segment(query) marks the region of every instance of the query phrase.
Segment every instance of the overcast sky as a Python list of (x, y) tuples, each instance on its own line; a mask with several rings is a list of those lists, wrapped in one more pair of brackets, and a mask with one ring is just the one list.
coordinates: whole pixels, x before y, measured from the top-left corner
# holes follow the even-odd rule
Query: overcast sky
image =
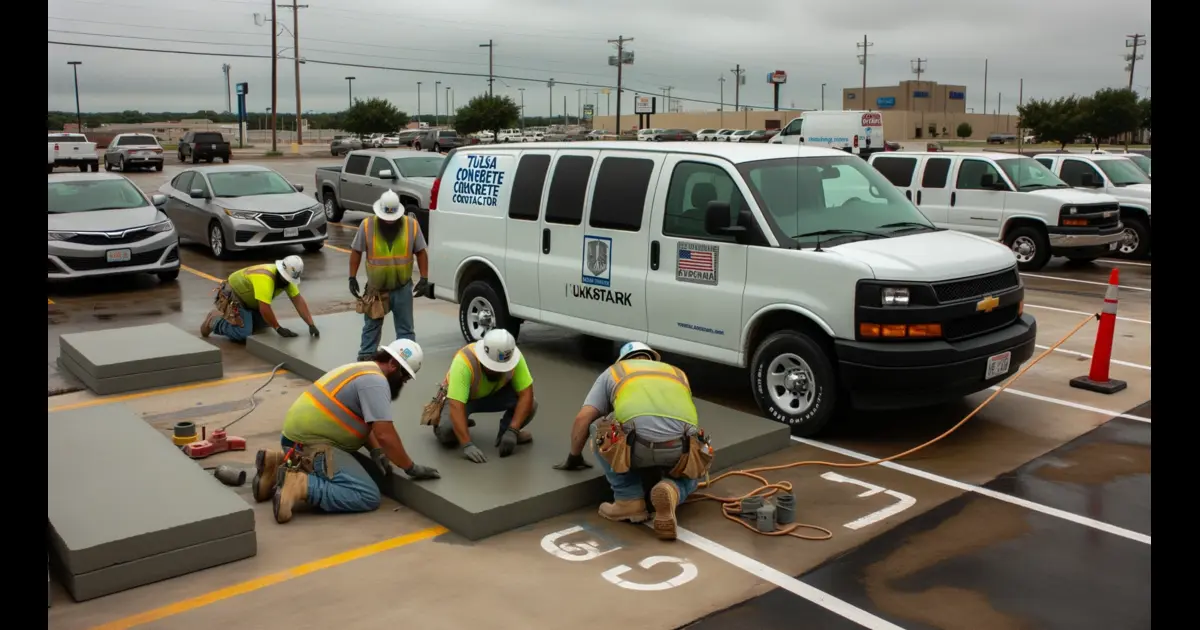
[[(550, 96), (545, 80), (615, 86), (616, 69), (606, 65), (616, 48), (605, 40), (634, 37), (635, 64), (624, 69), (625, 90), (660, 93), (661, 87), (674, 86), (673, 97), (720, 101), (720, 77), (725, 77), (724, 101), (734, 101), (733, 72), (738, 63), (747, 73), (740, 100), (743, 105), (771, 106), (767, 72), (778, 69), (789, 73), (781, 94), (781, 107), (818, 108), (821, 104), (821, 85), (826, 84), (826, 106), (839, 107), (841, 89), (862, 84), (856, 43), (869, 38), (868, 85), (889, 85), (913, 77), (911, 59), (926, 59), (924, 79), (967, 86), (967, 106), (982, 112), (985, 58), (988, 62), (987, 109), (1016, 110), (1019, 79), (1024, 79), (1024, 98), (1049, 98), (1127, 84), (1125, 36), (1137, 32), (1150, 39), (1136, 68), (1135, 89), (1144, 96), (1151, 85), (1150, 0), (1008, 0), (1002, 3), (956, 0), (464, 0), (431, 2), (368, 0), (306, 0), (299, 19), (302, 99), (303, 111), (344, 110), (348, 101), (346, 76), (355, 76), (354, 97), (385, 97), (410, 114), (418, 111), (418, 81), (422, 81), (420, 111), (432, 114), (435, 82), (441, 81), (437, 108), (444, 113), (447, 85), (457, 107), (487, 89), (488, 50), (478, 46), (494, 40), (496, 76), (495, 92), (524, 100), (528, 115), (546, 115)], [(256, 26), (254, 12), (270, 13), (267, 0), (48, 0), (48, 40), (133, 48), (203, 52), (216, 57), (48, 45), (48, 109), (71, 111), (75, 105), (70, 61), (78, 61), (82, 111), (169, 111), (226, 110), (226, 89), (221, 64), (230, 63), (232, 83), (249, 82), (248, 110), (263, 111), (270, 106), (270, 25)], [(279, 111), (296, 110), (292, 35), (285, 31), (280, 38)], [(575, 113), (579, 87), (560, 84), (553, 89), (554, 113), (562, 113), (564, 95)], [(317, 61), (399, 68), (403, 71), (324, 65)], [(600, 115), (616, 104), (593, 94), (583, 102), (598, 101)], [(683, 101), (684, 110), (715, 110), (715, 105)], [(279, 26), (292, 28), (292, 11), (280, 9)], [(632, 110), (632, 94), (627, 95), (623, 111)]]

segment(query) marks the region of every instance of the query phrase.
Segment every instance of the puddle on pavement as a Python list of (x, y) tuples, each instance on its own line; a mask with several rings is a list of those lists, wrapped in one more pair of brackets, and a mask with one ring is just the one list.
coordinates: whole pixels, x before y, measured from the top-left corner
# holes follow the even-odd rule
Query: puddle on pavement
[(1120, 443), (1087, 443), (1069, 452), (1057, 455), (1058, 464), (1041, 466), (1033, 473), (1035, 477), (1051, 482), (1068, 483), (1087, 485), (1101, 485), (1110, 483), (1121, 477), (1151, 474), (1151, 448), (1146, 446)]

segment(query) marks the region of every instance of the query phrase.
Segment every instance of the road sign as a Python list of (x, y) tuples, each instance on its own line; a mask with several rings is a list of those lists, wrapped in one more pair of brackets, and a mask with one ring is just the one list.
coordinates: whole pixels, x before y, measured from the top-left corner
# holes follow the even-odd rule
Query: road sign
[(656, 114), (656, 98), (649, 96), (637, 96), (635, 99), (635, 114)]
[(780, 70), (775, 70), (767, 75), (767, 82), (771, 84), (785, 84), (787, 81), (787, 72)]
[(248, 95), (248, 83), (243, 82), (236, 84), (236, 94), (241, 95)]
[(590, 104), (584, 104), (583, 107), (583, 119), (590, 120), (594, 115), (594, 105)]

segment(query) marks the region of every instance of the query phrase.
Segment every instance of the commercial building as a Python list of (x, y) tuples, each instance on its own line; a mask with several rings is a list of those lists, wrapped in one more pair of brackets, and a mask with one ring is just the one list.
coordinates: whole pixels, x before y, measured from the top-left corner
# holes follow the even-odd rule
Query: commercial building
[(966, 87), (961, 85), (944, 85), (931, 81), (919, 81), (909, 80), (900, 82), (897, 86), (879, 87), (867, 87), (864, 96), (862, 87), (843, 88), (842, 108), (846, 110), (872, 110), (886, 112), (890, 110), (900, 111), (951, 114), (967, 114), (966, 99)]

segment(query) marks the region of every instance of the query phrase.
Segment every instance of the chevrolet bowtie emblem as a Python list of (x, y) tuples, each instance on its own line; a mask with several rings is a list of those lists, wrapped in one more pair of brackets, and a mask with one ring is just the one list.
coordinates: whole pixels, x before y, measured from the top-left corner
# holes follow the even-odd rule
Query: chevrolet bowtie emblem
[(999, 306), (999, 298), (992, 296), (988, 296), (979, 301), (976, 305), (977, 312), (990, 312)]

